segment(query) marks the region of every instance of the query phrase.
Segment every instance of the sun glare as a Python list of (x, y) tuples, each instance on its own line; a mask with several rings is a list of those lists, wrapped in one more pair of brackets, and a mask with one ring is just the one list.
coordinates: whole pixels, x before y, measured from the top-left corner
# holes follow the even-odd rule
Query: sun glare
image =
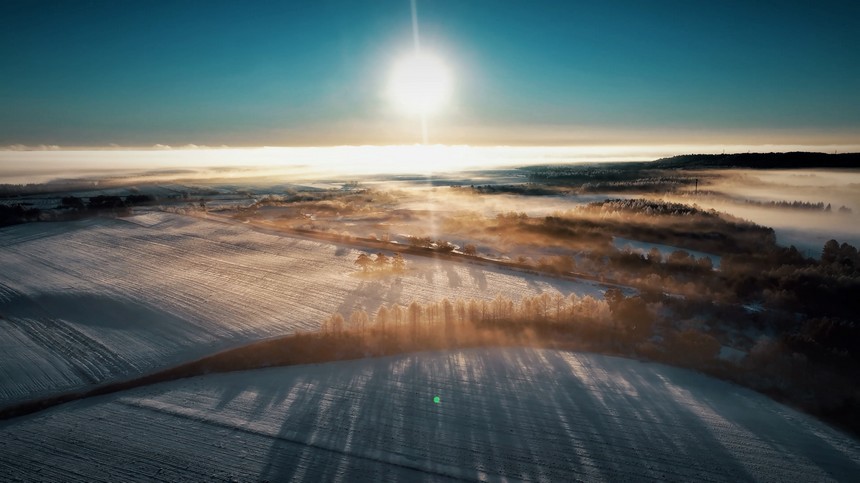
[(402, 59), (393, 67), (389, 88), (389, 94), (393, 102), (401, 109), (411, 114), (427, 115), (438, 111), (445, 105), (450, 94), (451, 86), (451, 79), (449, 70), (442, 60), (437, 57), (431, 55), (420, 53)]

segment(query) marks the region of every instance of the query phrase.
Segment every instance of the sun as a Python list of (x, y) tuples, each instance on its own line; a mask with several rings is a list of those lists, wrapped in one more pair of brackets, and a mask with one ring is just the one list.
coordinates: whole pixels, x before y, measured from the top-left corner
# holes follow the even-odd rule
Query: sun
[(391, 75), (389, 87), (389, 95), (394, 104), (407, 113), (425, 116), (437, 112), (447, 103), (451, 89), (451, 79), (449, 70), (443, 61), (439, 58), (429, 54), (417, 53), (402, 59), (395, 64)]

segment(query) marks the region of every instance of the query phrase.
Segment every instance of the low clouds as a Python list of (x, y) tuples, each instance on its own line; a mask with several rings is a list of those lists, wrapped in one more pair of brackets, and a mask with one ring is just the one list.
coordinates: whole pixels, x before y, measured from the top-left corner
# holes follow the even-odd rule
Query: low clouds
[(217, 149), (230, 148), (226, 145), (214, 146), (191, 144), (188, 144), (180, 146), (174, 146), (163, 144), (155, 144), (151, 148), (162, 150), (171, 150), (178, 149), (183, 150), (206, 149)]
[(47, 145), (43, 144), (34, 146), (29, 146), (21, 144), (13, 144), (6, 146), (5, 150), (16, 151), (51, 151), (58, 150), (61, 148), (56, 145)]

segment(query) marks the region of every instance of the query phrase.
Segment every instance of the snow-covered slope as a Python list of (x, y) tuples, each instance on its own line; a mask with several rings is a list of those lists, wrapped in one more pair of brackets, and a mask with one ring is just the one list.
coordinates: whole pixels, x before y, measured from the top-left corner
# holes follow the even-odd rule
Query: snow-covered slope
[(372, 312), (382, 303), (408, 303), (412, 300), (428, 301), (443, 298), (493, 298), (498, 292), (513, 299), (546, 291), (600, 294), (598, 285), (560, 281), (474, 265), (465, 265), (416, 257), (408, 259), (409, 272), (402, 276), (362, 277), (356, 275), (356, 250), (332, 244), (257, 232), (243, 225), (229, 225), (172, 214), (153, 212), (122, 219), (93, 219), (64, 223), (34, 223), (0, 229), (0, 405), (101, 381), (127, 377), (202, 356), (213, 351), (257, 339), (317, 328), (321, 320), (335, 311), (349, 312), (359, 305)]
[(187, 379), (72, 403), (0, 425), (0, 480), (83, 481), (181, 480), (298, 481), (409, 481), (432, 480), (619, 481), (662, 480), (685, 481), (850, 481), (860, 475), (860, 445), (858, 441), (753, 392), (682, 369), (605, 356), (532, 349), (477, 349), (251, 371)]

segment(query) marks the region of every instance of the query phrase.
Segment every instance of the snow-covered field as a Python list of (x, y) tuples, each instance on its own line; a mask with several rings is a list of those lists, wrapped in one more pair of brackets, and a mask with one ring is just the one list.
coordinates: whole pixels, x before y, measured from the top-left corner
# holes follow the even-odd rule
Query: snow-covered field
[(121, 379), (168, 366), (249, 341), (318, 327), (321, 320), (338, 310), (347, 313), (360, 306), (371, 312), (382, 303), (408, 303), (412, 300), (428, 301), (440, 298), (492, 298), (500, 293), (513, 299), (546, 291), (600, 295), (600, 285), (555, 280), (504, 270), (415, 257), (407, 258), (409, 270), (404, 276), (360, 277), (354, 264), (358, 251), (337, 245), (258, 232), (242, 225), (231, 225), (167, 213), (151, 212), (124, 219), (92, 219), (61, 223), (33, 223), (0, 229), (0, 406), (14, 402), (108, 380)]
[(460, 479), (502, 481), (854, 481), (860, 473), (860, 442), (756, 393), (686, 370), (607, 356), (529, 349), (472, 349), (269, 369), (186, 379), (66, 404), (38, 414), (0, 424), (0, 480), (81, 481), (408, 481)]

